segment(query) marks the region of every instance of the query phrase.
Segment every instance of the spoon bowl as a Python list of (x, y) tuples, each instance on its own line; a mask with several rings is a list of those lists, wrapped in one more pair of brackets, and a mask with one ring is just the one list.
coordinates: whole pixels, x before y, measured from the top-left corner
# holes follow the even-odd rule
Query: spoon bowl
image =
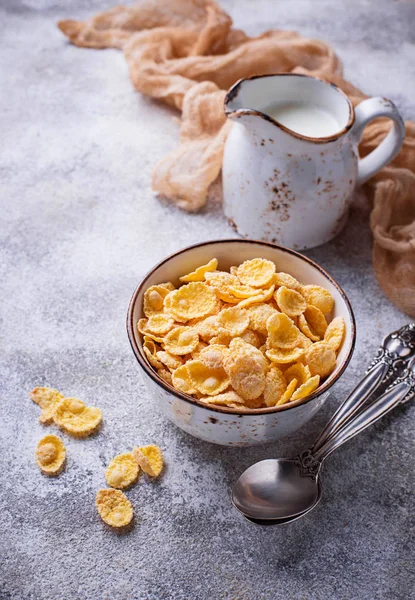
[(263, 521), (274, 520), (286, 520), (309, 511), (317, 502), (319, 498), (319, 489), (318, 476), (313, 478), (302, 474), (299, 465), (292, 459), (268, 459), (259, 462), (248, 468), (240, 477), (233, 488), (232, 497), (233, 505), (246, 516), (251, 519)]

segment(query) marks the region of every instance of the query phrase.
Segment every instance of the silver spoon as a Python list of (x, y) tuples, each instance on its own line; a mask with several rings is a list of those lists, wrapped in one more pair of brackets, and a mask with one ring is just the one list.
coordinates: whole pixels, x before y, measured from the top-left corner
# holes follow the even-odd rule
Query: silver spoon
[[(411, 360), (402, 377), (398, 378), (390, 389), (368, 408), (353, 417), (362, 404), (380, 384), (383, 378), (373, 377), (373, 372), (383, 371), (383, 376), (389, 374), (394, 362), (402, 358), (407, 358), (415, 353), (415, 326), (412, 324), (387, 337), (377, 359), (372, 364), (366, 377), (337, 412), (312, 448), (291, 459), (265, 460), (249, 467), (241, 476), (234, 487), (232, 497), (234, 505), (247, 517), (258, 520), (280, 520), (279, 524), (293, 517), (303, 516), (317, 504), (321, 496), (318, 477), (322, 462), (333, 450), (380, 418), (400, 402), (412, 396), (414, 381), (415, 359)], [(393, 341), (393, 355), (390, 345)], [(379, 363), (386, 363), (386, 365), (379, 367)], [(349, 400), (352, 396), (354, 403)]]

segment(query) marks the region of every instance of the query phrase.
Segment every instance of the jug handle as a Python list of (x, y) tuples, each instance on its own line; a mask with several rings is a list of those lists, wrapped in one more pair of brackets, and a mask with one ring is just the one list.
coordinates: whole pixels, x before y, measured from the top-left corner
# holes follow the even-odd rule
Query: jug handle
[(357, 143), (360, 142), (364, 129), (368, 123), (377, 118), (384, 117), (391, 119), (393, 123), (392, 127), (385, 139), (370, 153), (364, 158), (358, 161), (357, 185), (359, 186), (367, 181), (393, 159), (398, 153), (403, 143), (405, 135), (405, 124), (396, 107), (390, 100), (380, 97), (376, 97), (362, 101), (355, 109), (355, 121), (351, 133)]

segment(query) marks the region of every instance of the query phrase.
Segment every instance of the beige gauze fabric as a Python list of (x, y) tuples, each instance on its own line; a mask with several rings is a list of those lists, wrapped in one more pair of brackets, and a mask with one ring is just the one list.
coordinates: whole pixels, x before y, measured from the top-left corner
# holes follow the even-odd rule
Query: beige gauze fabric
[[(231, 125), (226, 119), (223, 108), (225, 93), (238, 79), (254, 75), (290, 72), (315, 75), (335, 83), (357, 104), (367, 96), (343, 79), (341, 63), (330, 46), (322, 41), (304, 38), (294, 32), (278, 30), (268, 31), (257, 37), (249, 38), (244, 32), (232, 28), (232, 19), (212, 0), (141, 0), (131, 7), (119, 6), (83, 22), (68, 20), (59, 22), (59, 27), (72, 43), (82, 47), (123, 49), (134, 86), (141, 93), (169, 104), (182, 112), (180, 140), (178, 147), (155, 166), (153, 177), (153, 189), (185, 210), (196, 211), (205, 204), (209, 186), (220, 175), (224, 144)], [(386, 295), (402, 310), (415, 316), (415, 203), (413, 197), (415, 186), (415, 122), (407, 122), (405, 142), (401, 151), (392, 163), (368, 183), (365, 188), (372, 203), (371, 226), (374, 238), (373, 259), (375, 273)], [(374, 121), (366, 127), (359, 149), (362, 158), (380, 143), (390, 127), (390, 121)]]

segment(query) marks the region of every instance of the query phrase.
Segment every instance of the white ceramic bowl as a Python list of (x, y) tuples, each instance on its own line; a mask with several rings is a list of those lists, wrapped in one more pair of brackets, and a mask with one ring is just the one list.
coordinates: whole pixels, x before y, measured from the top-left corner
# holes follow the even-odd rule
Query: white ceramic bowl
[[(183, 430), (203, 440), (227, 446), (249, 446), (279, 439), (299, 429), (313, 417), (327, 399), (330, 388), (343, 373), (352, 356), (355, 342), (355, 320), (350, 303), (344, 292), (331, 276), (312, 260), (290, 249), (263, 242), (235, 239), (206, 242), (183, 249), (159, 263), (144, 277), (132, 296), (127, 315), (127, 331), (133, 351), (142, 370), (146, 385), (165, 416)], [(218, 269), (227, 270), (233, 265), (238, 265), (248, 259), (260, 257), (274, 261), (278, 271), (288, 272), (305, 284), (316, 284), (329, 289), (335, 301), (334, 316), (342, 316), (346, 324), (346, 333), (334, 372), (317, 390), (304, 401), (298, 401), (285, 406), (257, 409), (248, 413), (225, 407), (214, 406), (210, 407), (194, 398), (178, 391), (162, 380), (146, 360), (142, 350), (142, 340), (136, 326), (139, 319), (143, 317), (143, 294), (149, 286), (168, 281), (179, 284), (179, 277), (206, 263), (215, 256), (219, 262)]]

